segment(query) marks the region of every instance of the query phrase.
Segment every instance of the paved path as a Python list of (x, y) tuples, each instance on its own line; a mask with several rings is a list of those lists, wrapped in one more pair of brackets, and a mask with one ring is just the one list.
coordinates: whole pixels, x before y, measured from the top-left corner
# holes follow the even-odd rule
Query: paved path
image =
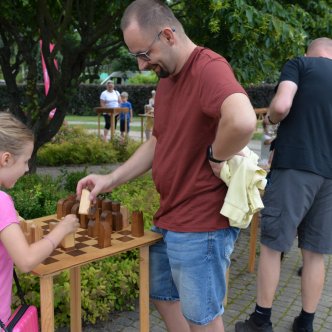
[[(232, 258), (230, 273), (228, 304), (223, 316), (226, 332), (234, 332), (234, 325), (236, 321), (244, 319), (251, 313), (255, 305), (256, 283), (256, 273), (247, 273), (249, 246), (249, 229), (242, 231), (237, 242)], [(275, 332), (289, 332), (294, 318), (301, 311), (300, 288), (300, 279), (297, 272), (301, 264), (301, 258), (299, 250), (295, 242), (290, 252), (286, 254), (282, 264), (282, 269), (279, 286), (276, 295), (276, 299), (274, 304), (272, 317)], [(315, 332), (332, 332), (332, 257), (326, 257), (326, 281), (319, 307), (316, 315), (314, 329)], [(112, 313), (107, 321), (83, 327), (83, 332), (130, 332), (139, 331), (138, 308), (132, 312)], [(151, 305), (150, 324), (150, 332), (162, 332), (166, 330), (162, 321), (157, 311)], [(116, 166), (110, 165), (108, 166), (88, 166), (88, 172), (101, 172), (105, 173), (110, 171)], [(38, 168), (38, 173), (50, 173), (57, 176), (60, 172), (59, 169), (49, 168)], [(249, 146), (257, 153), (260, 154), (260, 141), (252, 141)], [(81, 169), (83, 167), (63, 167), (69, 171)], [(58, 332), (69, 332), (68, 328), (58, 329)], [(259, 250), (258, 244), (256, 249)]]
[[(252, 311), (255, 305), (256, 277), (256, 273), (247, 273), (248, 257), (249, 229), (242, 231), (238, 240), (232, 259), (230, 274), (228, 302), (223, 316), (226, 332), (234, 332), (234, 326), (235, 322), (241, 319), (245, 319)], [(301, 309), (300, 292), (300, 279), (297, 272), (301, 264), (301, 259), (299, 251), (295, 243), (290, 252), (286, 254), (282, 264), (282, 269), (281, 276), (276, 298), (274, 305), (272, 318), (275, 332), (287, 332), (291, 331), (291, 325), (294, 317), (298, 314)], [(114, 313), (109, 316), (109, 320), (104, 322), (99, 322), (95, 325), (87, 326), (83, 328), (83, 332), (103, 332), (107, 331), (118, 332), (130, 332), (139, 331), (138, 310), (131, 312)], [(326, 275), (326, 282), (321, 301), (316, 315), (315, 324), (315, 332), (332, 332), (332, 259), (327, 256), (326, 261), (327, 272)], [(150, 332), (166, 332), (164, 325), (157, 311), (151, 305), (150, 322)], [(68, 332), (70, 329), (61, 329), (56, 332)]]

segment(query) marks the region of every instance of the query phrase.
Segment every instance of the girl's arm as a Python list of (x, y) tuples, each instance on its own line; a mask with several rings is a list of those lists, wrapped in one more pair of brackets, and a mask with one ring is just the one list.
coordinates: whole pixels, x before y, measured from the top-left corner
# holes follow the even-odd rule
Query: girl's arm
[(0, 239), (17, 267), (23, 272), (29, 272), (48, 257), (54, 250), (66, 235), (77, 231), (79, 225), (77, 215), (70, 214), (65, 217), (46, 237), (36, 242), (29, 245), (18, 223), (11, 224), (5, 228), (0, 233)]

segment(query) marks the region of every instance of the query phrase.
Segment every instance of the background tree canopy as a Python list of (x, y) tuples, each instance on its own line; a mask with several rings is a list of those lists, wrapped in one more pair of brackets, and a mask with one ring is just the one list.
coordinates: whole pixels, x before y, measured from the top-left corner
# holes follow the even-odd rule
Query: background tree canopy
[[(32, 171), (37, 150), (57, 133), (64, 119), (70, 100), (75, 98), (75, 94), (80, 83), (97, 77), (101, 65), (113, 62), (116, 70), (132, 68), (133, 62), (127, 57), (119, 27), (123, 11), (131, 1), (127, 0), (79, 0), (1, 0), (0, 5), (0, 68), (10, 96), (9, 106), (12, 112), (34, 130), (36, 137), (36, 143), (32, 161)], [(331, 36), (332, 17), (331, 0), (296, 1), (244, 0), (182, 0), (180, 1), (167, 1), (183, 24), (187, 33), (195, 43), (208, 47), (223, 55), (232, 65), (239, 80), (245, 85), (275, 81), (284, 62), (291, 57), (304, 54), (308, 41), (321, 36)], [(42, 49), (50, 79), (50, 87), (47, 97), (38, 99), (38, 72), (40, 72), (40, 41), (42, 41)], [(23, 70), (27, 86), (25, 95), (19, 93), (18, 77)], [(49, 122), (48, 115), (53, 108), (58, 109), (53, 119)], [(54, 44), (54, 49), (50, 52), (49, 44)], [(58, 69), (54, 63), (55, 58), (58, 63)]]

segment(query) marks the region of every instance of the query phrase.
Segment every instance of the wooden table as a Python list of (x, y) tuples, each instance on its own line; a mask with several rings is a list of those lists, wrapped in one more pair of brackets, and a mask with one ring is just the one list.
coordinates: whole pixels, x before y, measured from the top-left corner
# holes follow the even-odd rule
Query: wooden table
[(141, 142), (145, 141), (144, 140), (144, 134), (143, 136), (144, 130), (143, 131), (144, 126), (144, 118), (149, 118), (147, 117), (154, 118), (154, 115), (148, 114), (138, 114), (138, 115), (141, 119)]
[[(139, 295), (140, 317), (140, 332), (149, 332), (149, 246), (159, 241), (162, 236), (157, 233), (145, 230), (144, 236), (135, 238), (130, 241), (122, 243), (102, 249), (94, 248), (89, 252), (79, 256), (70, 256), (59, 261), (48, 264), (41, 264), (36, 268), (32, 272), (40, 278), (40, 298), (41, 320), (41, 332), (54, 332), (54, 304), (53, 277), (61, 272), (65, 270), (69, 270), (70, 276), (70, 326), (71, 332), (82, 332), (81, 311), (81, 278), (80, 267), (89, 263), (135, 249), (139, 247), (139, 285), (140, 291)], [(56, 218), (56, 214), (50, 216), (34, 219), (34, 221), (39, 222)]]
[[(110, 114), (111, 126), (111, 140), (113, 140), (115, 132), (115, 116), (118, 114), (123, 112), (126, 113), (130, 112), (129, 108), (117, 107), (119, 108), (111, 108), (95, 107), (94, 110), (97, 113), (98, 117), (98, 137), (100, 137), (100, 115), (104, 113)], [(127, 117), (125, 117), (125, 133), (127, 136)]]
[(263, 120), (268, 109), (266, 108), (256, 108), (254, 109), (257, 117), (257, 120)]

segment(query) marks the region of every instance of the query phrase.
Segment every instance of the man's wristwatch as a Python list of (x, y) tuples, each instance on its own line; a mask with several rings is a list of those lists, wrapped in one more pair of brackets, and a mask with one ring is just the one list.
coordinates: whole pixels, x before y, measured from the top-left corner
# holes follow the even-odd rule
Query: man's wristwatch
[(225, 161), (226, 160), (218, 160), (213, 157), (213, 154), (212, 147), (213, 146), (209, 145), (207, 151), (207, 156), (208, 160), (216, 163), (221, 163)]

